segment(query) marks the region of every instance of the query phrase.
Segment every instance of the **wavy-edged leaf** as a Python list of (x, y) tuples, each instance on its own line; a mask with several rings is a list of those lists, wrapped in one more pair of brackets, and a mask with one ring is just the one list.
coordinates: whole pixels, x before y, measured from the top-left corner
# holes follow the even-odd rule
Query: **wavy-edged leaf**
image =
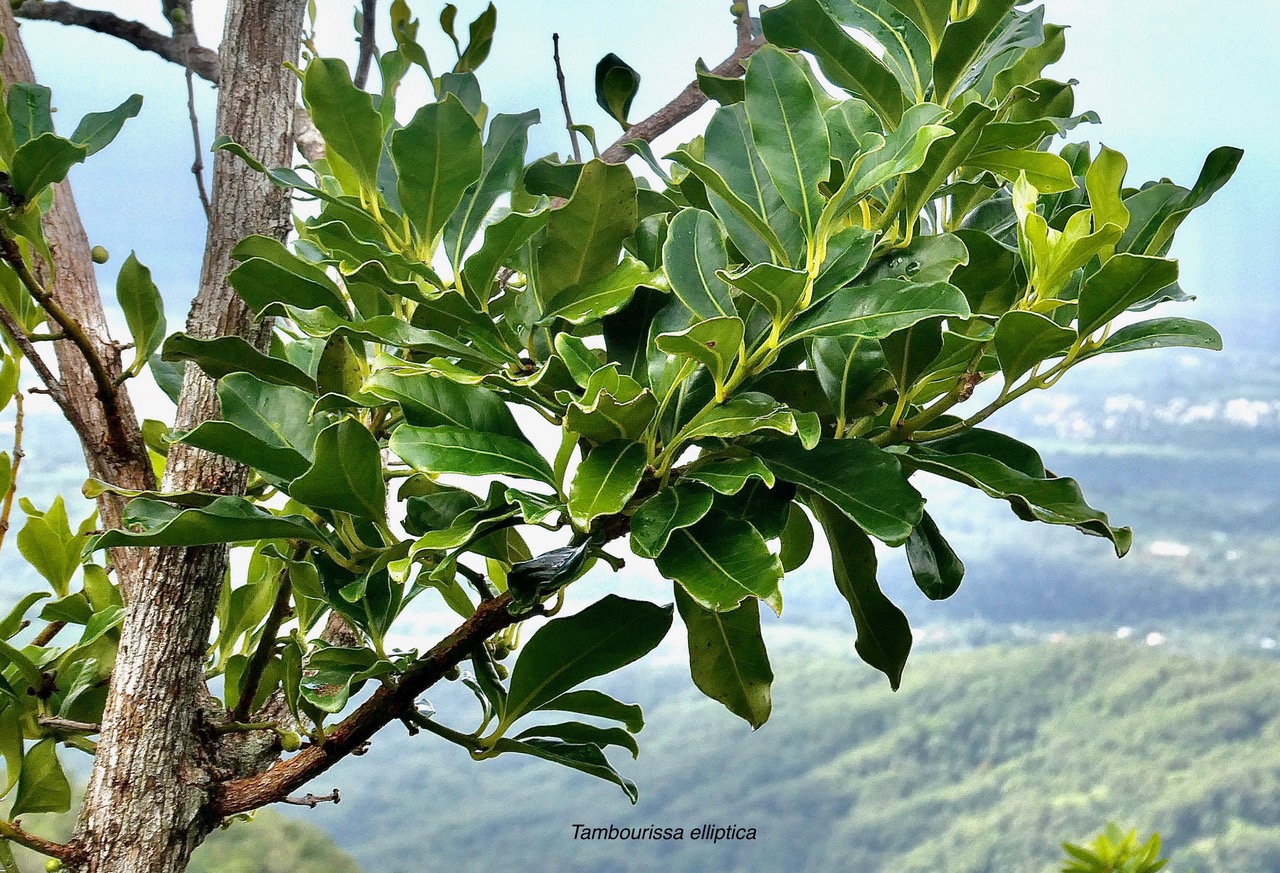
[(719, 459), (699, 466), (681, 476), (681, 481), (699, 482), (726, 496), (737, 494), (752, 479), (758, 479), (766, 486), (772, 488), (776, 482), (774, 474), (758, 457), (748, 456), (740, 458)]
[(1142, 302), (1176, 281), (1178, 276), (1177, 261), (1160, 258), (1121, 253), (1106, 261), (1098, 271), (1086, 279), (1079, 293), (1078, 310), (1078, 331), (1084, 337), (1103, 326), (1134, 304)]
[(689, 484), (678, 484), (660, 491), (639, 506), (632, 517), (630, 541), (631, 550), (637, 555), (644, 558), (655, 558), (665, 548), (672, 533), (681, 528), (688, 527), (696, 523), (710, 512), (714, 499), (713, 494), (708, 489)]
[(1201, 321), (1177, 317), (1169, 317), (1150, 320), (1128, 325), (1115, 331), (1100, 346), (1081, 355), (1080, 360), (1098, 355), (1174, 347), (1206, 349), (1220, 351), (1223, 346), (1221, 335), (1210, 325)]
[(794, 313), (809, 286), (807, 273), (770, 264), (759, 264), (743, 269), (723, 273), (724, 279), (761, 305), (769, 315), (774, 324), (779, 326)]
[(770, 552), (762, 535), (750, 523), (713, 511), (692, 526), (679, 528), (672, 532), (666, 546), (656, 559), (656, 567), (662, 575), (682, 585), (694, 600), (706, 608), (718, 611), (732, 610), (745, 599), (752, 597), (776, 604), (779, 597), (778, 585), (782, 577), (782, 567), (777, 557)]
[(816, 518), (824, 530), (832, 556), (832, 567), (836, 586), (849, 605), (857, 630), (856, 651), (865, 662), (886, 674), (893, 690), (899, 689), (902, 674), (913, 641), (908, 619), (882, 592), (876, 579), (877, 563), (873, 544), (862, 529), (831, 503), (819, 498), (809, 502)]
[(567, 506), (571, 517), (578, 527), (586, 529), (596, 517), (620, 512), (634, 493), (644, 473), (647, 462), (647, 454), (644, 446), (638, 443), (616, 440), (593, 447), (579, 466), (570, 487)]
[(65, 813), (70, 809), (71, 791), (69, 783), (57, 756), (57, 741), (52, 738), (45, 738), (31, 746), (24, 755), (15, 799), (8, 815), (14, 818), (28, 814), (51, 813)]
[(165, 339), (160, 358), (164, 361), (193, 361), (210, 378), (219, 379), (237, 372), (246, 372), (267, 383), (292, 386), (312, 394), (317, 392), (315, 380), (307, 373), (284, 359), (264, 354), (241, 337), (227, 336), (204, 339), (176, 332)]
[(33, 200), (45, 187), (63, 181), (72, 166), (83, 161), (89, 152), (87, 146), (71, 142), (52, 133), (43, 133), (19, 146), (12, 159), (9, 171), (10, 183), (15, 193), (25, 201)]
[(554, 319), (562, 319), (576, 325), (597, 321), (624, 308), (631, 299), (640, 285), (659, 283), (665, 280), (661, 273), (649, 270), (647, 266), (629, 255), (624, 255), (620, 264), (602, 277), (572, 286), (555, 295), (547, 304), (543, 322), (549, 322)]
[(1074, 190), (1076, 184), (1070, 165), (1060, 156), (1052, 153), (1026, 149), (990, 151), (979, 155), (971, 155), (965, 162), (967, 166), (988, 170), (1010, 181), (1016, 181), (1020, 173), (1025, 173), (1028, 180), (1044, 195)]
[(994, 36), (1009, 24), (1015, 0), (983, 0), (971, 17), (949, 24), (944, 31), (934, 59), (934, 98), (937, 102), (947, 104), (973, 81), (982, 65), (993, 56)]
[(755, 729), (767, 722), (771, 711), (771, 686), (773, 674), (761, 633), (759, 604), (751, 597), (734, 610), (716, 611), (701, 606), (676, 583), (675, 600), (687, 632), (690, 671), (695, 685), (710, 698), (723, 704), (728, 710), (746, 721)]
[(705, 365), (718, 387), (723, 385), (735, 360), (743, 348), (744, 325), (741, 319), (735, 316), (713, 318), (699, 322), (683, 331), (659, 334), (654, 343), (659, 350), (668, 354), (688, 358)]
[(764, 430), (772, 430), (788, 435), (802, 434), (802, 441), (810, 445), (816, 441), (816, 428), (811, 427), (806, 416), (800, 416), (770, 396), (757, 392), (735, 393), (728, 401), (695, 417), (683, 433), (684, 440), (693, 441), (709, 438), (732, 439)]
[(578, 744), (591, 744), (603, 750), (611, 745), (630, 751), (634, 760), (638, 755), (639, 748), (633, 736), (626, 730), (616, 727), (604, 727), (578, 722), (567, 722), (532, 726), (522, 731), (513, 738), (518, 741), (528, 741), (534, 738), (556, 740), (567, 743)]
[(994, 339), (994, 345), (1001, 369), (1009, 385), (1047, 359), (1063, 354), (1076, 339), (1076, 331), (1057, 324), (1048, 317), (1030, 311), (1016, 310), (1003, 314), (997, 323)]
[(621, 787), (633, 804), (639, 795), (635, 784), (621, 776), (608, 761), (600, 747), (592, 743), (581, 744), (569, 743), (551, 739), (533, 738), (521, 741), (503, 737), (496, 741), (493, 748), (496, 753), (510, 752), (529, 755), (566, 766), (611, 782)]
[(805, 450), (798, 440), (776, 440), (755, 444), (751, 448), (779, 478), (822, 496), (871, 535), (893, 546), (905, 542), (922, 517), (924, 500), (909, 483), (897, 458), (863, 439), (823, 440), (811, 450)]
[(111, 530), (91, 539), (87, 551), (124, 546), (192, 546), (252, 542), (267, 539), (301, 539), (309, 542), (328, 543), (326, 536), (307, 519), (296, 515), (277, 515), (259, 507), (244, 498), (224, 496), (203, 507), (182, 509), (160, 501), (143, 498), (134, 500), (127, 506), (124, 519), (125, 529)]
[(904, 13), (890, 0), (821, 0), (823, 5), (839, 24), (861, 30), (873, 37), (884, 49), (882, 61), (895, 75), (904, 93), (916, 102), (922, 102), (932, 77), (932, 48), (928, 38), (911, 16)]
[(581, 689), (567, 692), (538, 707), (538, 711), (554, 711), (569, 712), (621, 722), (631, 734), (639, 733), (644, 727), (643, 714), (640, 705), (624, 703), (602, 692), (592, 689)]
[(614, 53), (608, 53), (600, 60), (595, 69), (595, 92), (597, 104), (625, 129), (629, 126), (628, 117), (633, 99), (639, 88), (641, 78), (639, 73)]
[(381, 456), (378, 442), (365, 426), (354, 419), (346, 418), (321, 432), (315, 441), (314, 460), (310, 469), (290, 485), (289, 495), (307, 506), (336, 510), (374, 521), (382, 521), (386, 514), (386, 491), (382, 471)]
[(248, 373), (233, 373), (220, 380), (217, 390), (223, 419), (270, 445), (292, 449), (307, 459), (312, 458), (312, 448), (318, 435), (331, 422), (328, 416), (311, 414), (316, 399), (314, 395), (294, 387), (267, 383)]
[(374, 107), (372, 96), (354, 86), (347, 66), (341, 59), (315, 58), (308, 65), (303, 77), (302, 97), (318, 130), (324, 138), (330, 163), (335, 156), (351, 168), (363, 189), (369, 192), (377, 191), (377, 176), (383, 143), (382, 119)]
[(390, 369), (379, 369), (369, 379), (363, 387), (369, 394), (398, 403), (408, 424), (421, 427), (448, 426), (499, 435), (527, 442), (508, 406), (496, 392), (479, 385), (462, 385), (443, 377), (431, 375), (401, 375)]
[(617, 266), (622, 243), (634, 232), (638, 219), (634, 178), (625, 166), (608, 164), (595, 160), (583, 166), (572, 196), (564, 205), (551, 210), (547, 221), (546, 240), (537, 252), (537, 292), (541, 301), (548, 302), (565, 289), (603, 277)]
[(899, 279), (883, 279), (866, 286), (847, 287), (834, 292), (821, 304), (807, 311), (793, 322), (783, 334), (783, 345), (805, 337), (849, 337), (854, 336), (880, 339), (928, 318), (949, 317), (968, 318), (971, 314), (967, 300), (960, 290), (945, 282), (936, 282), (922, 285)]
[(527, 442), (499, 434), (483, 433), (453, 426), (418, 427), (405, 424), (397, 428), (391, 435), (390, 448), (409, 465), (420, 471), (431, 473), (452, 473), (469, 476), (508, 475), (542, 482), (554, 486), (555, 479), (549, 463)]
[(532, 607), (544, 598), (553, 594), (577, 579), (588, 569), (589, 543), (584, 541), (577, 544), (554, 549), (527, 560), (515, 563), (507, 574), (508, 589), (513, 596), (511, 608), (512, 612), (522, 612)]
[(673, 292), (692, 313), (704, 319), (736, 315), (729, 287), (717, 274), (729, 266), (724, 230), (714, 215), (701, 209), (686, 208), (678, 213), (670, 224), (663, 250), (663, 265), (668, 275)]
[(398, 175), (397, 191), (406, 216), (417, 232), (419, 240), (428, 246), (442, 230), (469, 187), (481, 177), (483, 162), (483, 151), (480, 129), (472, 115), (453, 94), (447, 94), (442, 101), (422, 106), (406, 125), (390, 136), (390, 153)]
[(89, 113), (83, 116), (69, 140), (87, 147), (87, 157), (95, 154), (113, 141), (128, 119), (135, 117), (141, 109), (143, 102), (143, 95), (133, 94), (115, 108), (105, 112)]
[[(790, 259), (785, 246), (768, 221), (734, 190), (721, 173), (711, 166), (698, 159), (685, 149), (678, 149), (665, 157), (683, 165), (707, 187), (708, 191), (718, 197), (725, 206), (716, 211), (737, 245), (744, 246), (748, 256), (764, 261), (772, 257), (789, 263)], [(752, 238), (743, 234), (733, 235), (733, 218), (748, 230), (746, 231), (764, 244), (765, 251), (762, 257), (754, 252), (759, 251), (759, 244), (753, 245), (746, 241)], [(721, 111), (731, 111), (736, 107), (724, 107)]]

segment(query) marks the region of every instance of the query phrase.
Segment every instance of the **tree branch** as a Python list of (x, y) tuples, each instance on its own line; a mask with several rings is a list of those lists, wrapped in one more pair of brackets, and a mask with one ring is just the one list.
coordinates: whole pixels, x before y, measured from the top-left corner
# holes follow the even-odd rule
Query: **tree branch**
[(188, 68), (203, 79), (216, 83), (219, 75), (219, 60), (216, 52), (203, 46), (189, 45), (185, 39), (166, 36), (139, 22), (122, 18), (110, 12), (83, 8), (61, 0), (28, 0), (14, 10), (15, 16), (30, 20), (39, 20), (77, 26), (120, 39), (141, 50), (153, 53), (166, 60)]
[(18, 821), (10, 822), (0, 818), (0, 838), (23, 846), (34, 851), (70, 864), (79, 860), (79, 854), (74, 847), (48, 840), (25, 831)]
[(559, 47), (559, 33), (553, 33), (553, 58), (558, 86), (567, 130), (569, 134), (575, 161), (580, 163), (582, 159), (577, 133), (574, 129), (574, 123), (567, 94), (566, 81), (562, 68)]
[(376, 45), (376, 14), (377, 0), (362, 0), (361, 11), (361, 34), (358, 41), (360, 46), (357, 64), (353, 82), (356, 88), (364, 89), (368, 76)]
[[(634, 154), (625, 147), (624, 143), (635, 140), (651, 141), (691, 115), (708, 101), (695, 79), (676, 98), (643, 120), (633, 125), (600, 156), (606, 163), (623, 163)], [(742, 63), (764, 44), (763, 39), (752, 39), (738, 45), (733, 54), (711, 71), (713, 75), (733, 77), (742, 75), (744, 71)]]

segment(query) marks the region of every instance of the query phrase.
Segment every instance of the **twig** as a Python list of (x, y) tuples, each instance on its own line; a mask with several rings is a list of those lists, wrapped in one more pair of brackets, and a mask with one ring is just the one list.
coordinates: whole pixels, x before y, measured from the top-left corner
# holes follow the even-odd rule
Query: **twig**
[(321, 803), (330, 802), (337, 804), (341, 801), (339, 790), (336, 787), (329, 795), (320, 795), (310, 794), (300, 797), (286, 797), (281, 802), (293, 805), (306, 806), (313, 809)]
[(65, 626), (66, 622), (62, 620), (56, 620), (49, 623), (30, 643), (32, 646), (41, 647), (48, 645)]
[(562, 68), (559, 50), (559, 33), (553, 33), (553, 57), (565, 120), (567, 129), (569, 133), (575, 162), (581, 162), (582, 158), (577, 135), (572, 117), (567, 94), (566, 81)]
[(21, 463), (25, 455), (22, 445), (24, 425), (24, 397), (20, 389), (15, 389), (14, 399), (15, 405), (14, 444), (10, 474), (10, 482), (3, 499), (3, 506), (0, 510), (0, 547), (2, 547), (10, 526), (11, 513), (17, 490), (18, 474)]
[(58, 859), (68, 864), (72, 864), (79, 860), (80, 853), (71, 846), (51, 841), (25, 831), (20, 825), (19, 821), (8, 821), (0, 818), (0, 839), (11, 841), (32, 850), (50, 857)]
[[(603, 152), (600, 159), (608, 163), (623, 163), (634, 154), (623, 144), (636, 140), (651, 141), (689, 116), (708, 101), (695, 79), (676, 98), (646, 118), (630, 127), (627, 132)], [(743, 74), (742, 63), (764, 44), (764, 40), (753, 40), (737, 47), (732, 55), (711, 71), (712, 75), (733, 77)]]
[(188, 100), (188, 108), (193, 140), (195, 157), (191, 169), (196, 181), (199, 199), (203, 208), (207, 221), (211, 219), (211, 203), (204, 179), (204, 166), (198, 115), (195, 102), (194, 81), (193, 71), (188, 67), (185, 72)]
[(361, 11), (362, 30), (359, 40), (360, 47), (354, 81), (355, 88), (363, 89), (366, 84), (376, 44), (375, 32), (377, 0), (362, 0)]
[(100, 725), (93, 723), (82, 722), (53, 716), (42, 716), (38, 718), (38, 725), (56, 731), (91, 734), (100, 732)]
[(122, 18), (110, 12), (87, 9), (59, 0), (28, 0), (14, 11), (15, 16), (31, 20), (41, 20), (82, 27), (123, 40), (141, 50), (153, 53), (168, 61), (187, 67), (200, 77), (216, 84), (219, 76), (219, 59), (216, 51), (202, 46), (188, 46), (186, 40), (167, 36), (155, 31), (139, 22)]
[[(257, 695), (265, 671), (275, 650), (279, 629), (290, 613), (292, 590), (291, 577), (288, 564), (280, 570), (280, 582), (276, 599), (264, 625), (258, 645), (246, 666), (241, 682), (242, 686), (239, 700), (230, 717), (234, 721), (246, 721), (251, 711), (253, 702)], [(305, 548), (299, 547), (298, 551), (305, 553)], [(294, 553), (299, 560), (303, 555)]]

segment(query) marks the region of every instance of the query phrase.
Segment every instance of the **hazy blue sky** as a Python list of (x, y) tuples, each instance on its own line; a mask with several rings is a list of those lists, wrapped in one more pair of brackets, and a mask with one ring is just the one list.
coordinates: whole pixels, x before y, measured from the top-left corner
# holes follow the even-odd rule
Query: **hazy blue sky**
[[(1052, 74), (1079, 79), (1077, 107), (1097, 109), (1104, 123), (1079, 129), (1078, 136), (1123, 150), (1130, 159), (1131, 181), (1166, 175), (1185, 185), (1193, 180), (1205, 153), (1221, 143), (1245, 147), (1247, 157), (1233, 183), (1183, 227), (1174, 253), (1183, 257), (1183, 286), (1202, 298), (1185, 313), (1223, 321), (1228, 344), (1238, 347), (1273, 341), (1280, 257), (1274, 242), (1275, 197), (1280, 191), (1280, 151), (1267, 86), (1280, 62), (1280, 2), (1221, 2), (1209, 6), (1197, 0), (1046, 0), (1048, 20), (1069, 25), (1067, 55)], [(41, 79), (53, 88), (61, 127), (69, 130), (83, 111), (111, 107), (135, 90), (147, 95), (146, 105), (115, 145), (73, 173), (76, 194), (92, 239), (112, 250), (113, 260), (101, 273), (108, 289), (125, 254), (132, 248), (152, 268), (170, 304), (171, 326), (180, 324), (198, 272), (204, 229), (189, 171), (192, 155), (182, 78), (179, 69), (109, 38), (53, 24), (30, 22), (22, 30)], [(593, 104), (593, 65), (605, 52), (615, 51), (639, 70), (644, 80), (633, 111), (638, 118), (662, 104), (688, 82), (697, 56), (715, 64), (731, 49), (733, 36), (727, 0), (663, 0), (623, 4), (568, 0), (499, 3), (498, 31), (492, 59), (480, 72), (487, 99), (498, 112), (542, 107), (544, 122), (531, 139), (534, 154), (567, 150), (550, 56), (551, 31), (558, 29), (576, 120), (594, 124), (606, 143), (617, 131)], [(319, 42), (324, 50), (352, 58), (351, 3), (320, 0)], [(117, 0), (92, 4), (162, 27), (157, 3)], [(442, 3), (412, 2), (436, 58), (450, 56), (433, 23)], [(220, 35), (220, 2), (196, 3), (201, 41), (213, 46)], [(198, 82), (206, 146), (212, 135), (213, 90)], [(485, 6), (477, 0), (462, 0), (460, 20), (468, 21)]]

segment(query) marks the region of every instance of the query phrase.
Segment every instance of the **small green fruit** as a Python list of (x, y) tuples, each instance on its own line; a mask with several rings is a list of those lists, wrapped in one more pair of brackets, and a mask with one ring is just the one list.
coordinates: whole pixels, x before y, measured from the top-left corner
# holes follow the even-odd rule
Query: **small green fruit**
[(302, 742), (301, 737), (296, 731), (281, 731), (279, 734), (279, 739), (282, 750), (286, 752), (296, 752), (301, 748)]
[(104, 264), (108, 262), (109, 258), (109, 253), (107, 249), (100, 245), (96, 245), (91, 250), (91, 257), (94, 263), (99, 264)]
[(731, 5), (730, 10), (731, 14), (735, 17), (739, 17), (745, 13), (746, 7), (744, 3), (740, 2), (736, 2)]
[(509, 670), (504, 664), (494, 664), (496, 673), (500, 679), (506, 680), (509, 675)]
[(50, 873), (54, 873), (63, 869), (63, 865), (61, 861), (55, 858), (48, 858), (44, 864), (44, 869)]
[(493, 650), (493, 656), (496, 661), (504, 661), (511, 653), (511, 648), (502, 644), (497, 644)]
[(443, 677), (449, 681), (455, 681), (459, 679), (461, 674), (459, 667), (455, 665), (447, 670)]

